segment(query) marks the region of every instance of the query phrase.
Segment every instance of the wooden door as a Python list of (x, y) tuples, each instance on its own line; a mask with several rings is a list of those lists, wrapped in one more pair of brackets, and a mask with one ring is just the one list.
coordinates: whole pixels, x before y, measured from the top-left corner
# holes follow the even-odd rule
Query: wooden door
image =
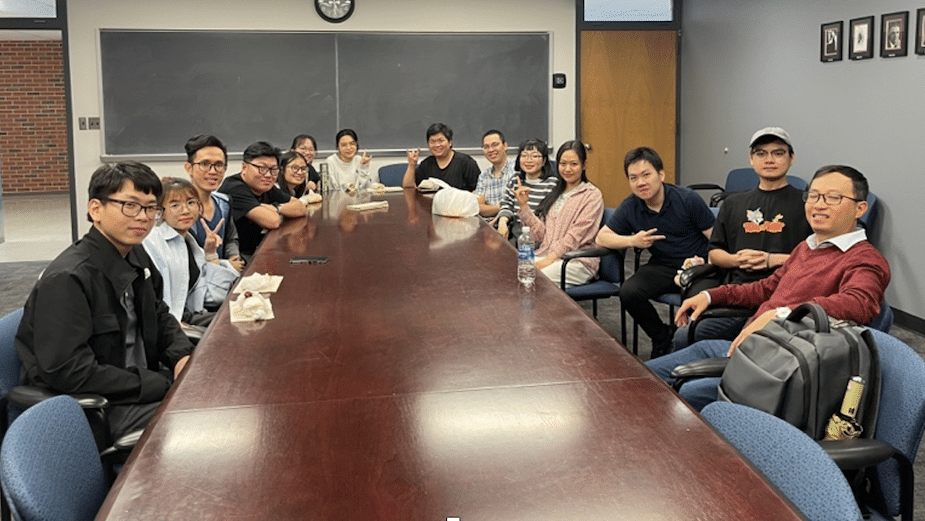
[(677, 123), (677, 33), (673, 31), (585, 31), (580, 34), (580, 134), (583, 141), (591, 146), (587, 167), (588, 177), (603, 191), (606, 207), (616, 207), (630, 192), (623, 169), (623, 159), (627, 151), (638, 146), (649, 146), (658, 152), (664, 163), (667, 181), (673, 183), (675, 178)]

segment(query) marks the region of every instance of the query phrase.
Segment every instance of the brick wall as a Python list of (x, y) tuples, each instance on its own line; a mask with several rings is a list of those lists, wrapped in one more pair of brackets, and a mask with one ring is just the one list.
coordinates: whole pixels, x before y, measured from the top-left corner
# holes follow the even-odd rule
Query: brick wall
[(0, 41), (0, 180), (4, 194), (67, 191), (69, 187), (67, 157), (66, 118), (62, 49), (61, 41)]

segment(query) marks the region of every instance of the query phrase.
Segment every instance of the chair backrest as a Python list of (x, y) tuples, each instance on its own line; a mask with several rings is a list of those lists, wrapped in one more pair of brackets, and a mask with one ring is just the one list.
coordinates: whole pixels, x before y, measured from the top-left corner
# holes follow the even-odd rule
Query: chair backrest
[[(881, 396), (875, 438), (891, 445), (905, 455), (910, 462), (914, 462), (925, 427), (925, 360), (901, 340), (880, 331), (871, 330), (878, 347), (881, 370)], [(889, 515), (896, 516), (900, 513), (899, 472), (897, 463), (891, 459), (877, 465), (877, 475)]]
[(875, 329), (884, 333), (889, 333), (894, 320), (894, 314), (890, 305), (884, 300), (881, 304), (880, 313), (872, 320), (868, 327)]
[(781, 419), (753, 408), (727, 402), (715, 402), (706, 406), (701, 413), (733, 446), (774, 484), (810, 521), (861, 520), (861, 514), (851, 489), (840, 469), (818, 444), (803, 432)]
[(15, 338), (23, 313), (23, 308), (19, 308), (0, 319), (0, 440), (11, 419), (9, 415), (6, 396), (13, 388), (19, 384), (21, 366), (21, 362), (16, 351)]
[(19, 308), (0, 319), (0, 396), (4, 396), (14, 387), (19, 384), (21, 364), (16, 351), (15, 342), (15, 337), (19, 327), (23, 314), (23, 308)]
[(396, 164), (391, 164), (380, 167), (378, 173), (380, 182), (387, 186), (401, 186), (404, 174), (408, 167), (408, 163), (400, 163)]
[(869, 192), (866, 200), (868, 204), (868, 210), (859, 220), (859, 224), (864, 227), (867, 232), (869, 237), (877, 220), (879, 209), (877, 202), (877, 197), (871, 192)]
[[(600, 258), (599, 279), (614, 283), (621, 283), (624, 278), (624, 270), (625, 250), (614, 250)], [(602, 226), (609, 222), (616, 210), (615, 208), (605, 208), (603, 213)]]
[(5, 497), (18, 518), (27, 521), (42, 519), (73, 520), (90, 520), (95, 517), (106, 496), (108, 488), (99, 454), (87, 420), (80, 406), (73, 397), (62, 395), (41, 402), (31, 407), (15, 420), (8, 431), (0, 453), (0, 479)]
[(759, 179), (753, 168), (750, 167), (746, 168), (739, 168), (731, 170), (727, 175), (724, 192), (739, 192), (749, 190), (757, 187), (759, 183)]
[(787, 175), (787, 180), (790, 185), (800, 190), (805, 191), (808, 189), (808, 183), (802, 178), (797, 176), (791, 175)]

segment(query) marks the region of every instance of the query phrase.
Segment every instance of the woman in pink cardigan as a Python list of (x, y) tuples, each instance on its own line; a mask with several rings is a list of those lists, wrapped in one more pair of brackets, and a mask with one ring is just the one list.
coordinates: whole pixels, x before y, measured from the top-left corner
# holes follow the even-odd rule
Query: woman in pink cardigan
[[(518, 185), (516, 195), (520, 204), (519, 216), (524, 226), (529, 226), (539, 247), (536, 252), (535, 266), (555, 283), (560, 285), (561, 271), (561, 256), (568, 252), (591, 246), (600, 227), (603, 213), (603, 197), (599, 189), (587, 180), (585, 171), (586, 149), (582, 142), (575, 140), (562, 144), (557, 153), (559, 183), (540, 203), (535, 213), (531, 211), (527, 203), (530, 188)], [(592, 279), (597, 272), (599, 264), (599, 258), (581, 258), (567, 263), (566, 286), (582, 285)]]

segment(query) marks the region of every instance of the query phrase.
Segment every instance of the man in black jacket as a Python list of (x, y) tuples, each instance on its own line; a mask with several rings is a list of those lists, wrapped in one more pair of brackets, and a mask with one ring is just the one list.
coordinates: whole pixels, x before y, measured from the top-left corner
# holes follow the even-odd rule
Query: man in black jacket
[(94, 224), (85, 236), (63, 252), (48, 266), (28, 298), (16, 340), (18, 354), (23, 363), (22, 380), (24, 384), (44, 387), (60, 393), (92, 393), (104, 396), (111, 404), (108, 413), (110, 431), (114, 439), (126, 433), (145, 427), (192, 353), (193, 347), (162, 299), (162, 278), (141, 245), (160, 215), (161, 182), (149, 167), (134, 161), (100, 167), (92, 176), (89, 188), (88, 219)]

